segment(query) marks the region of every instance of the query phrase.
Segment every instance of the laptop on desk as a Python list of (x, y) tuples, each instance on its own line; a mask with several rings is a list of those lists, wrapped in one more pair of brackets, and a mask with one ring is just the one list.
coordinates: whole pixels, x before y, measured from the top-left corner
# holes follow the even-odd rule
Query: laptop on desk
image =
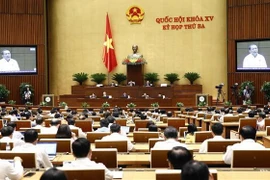
[(55, 142), (38, 142), (37, 145), (38, 146), (46, 151), (49, 157), (50, 162), (51, 161), (56, 157), (57, 149), (57, 143)]
[(121, 132), (125, 132), (125, 134), (128, 134), (130, 130), (130, 127), (128, 126), (121, 126)]

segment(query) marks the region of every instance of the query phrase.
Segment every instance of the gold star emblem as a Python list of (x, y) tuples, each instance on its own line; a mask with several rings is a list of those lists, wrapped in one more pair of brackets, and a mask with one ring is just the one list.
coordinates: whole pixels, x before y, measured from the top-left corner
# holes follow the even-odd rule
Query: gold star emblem
[(111, 47), (112, 50), (113, 48), (114, 50), (112, 43), (112, 39), (108, 37), (108, 36), (107, 34), (106, 41), (104, 42), (104, 46), (108, 47), (107, 48), (107, 53)]

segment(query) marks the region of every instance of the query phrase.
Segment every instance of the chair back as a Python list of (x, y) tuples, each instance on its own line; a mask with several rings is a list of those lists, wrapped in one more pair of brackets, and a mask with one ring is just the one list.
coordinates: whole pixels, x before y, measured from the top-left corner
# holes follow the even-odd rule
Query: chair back
[(239, 116), (224, 116), (224, 121), (222, 122), (239, 122)]
[(46, 127), (50, 127), (51, 119), (44, 119), (45, 128)]
[(19, 128), (31, 128), (31, 120), (18, 120), (20, 121), (16, 121), (16, 125), (17, 125), (16, 129), (19, 130), (21, 129)]
[(265, 118), (265, 127), (270, 126), (270, 118)]
[(207, 139), (213, 138), (212, 132), (210, 131), (196, 131), (198, 132), (194, 132), (195, 140), (196, 144), (198, 142), (202, 142)]
[(241, 118), (239, 121), (239, 128), (238, 132), (239, 132), (241, 128), (247, 125), (254, 127), (256, 130), (257, 126), (257, 122), (256, 118)]
[(171, 126), (177, 128), (175, 129), (179, 129), (179, 127), (185, 127), (185, 119), (183, 118), (168, 118), (167, 120), (168, 126)]
[[(170, 149), (156, 149), (152, 148), (150, 152), (151, 159), (150, 162), (150, 168), (168, 168), (167, 154), (169, 150)], [(193, 150), (189, 150), (191, 153), (193, 156)]]
[(98, 122), (102, 119), (101, 118), (100, 116), (89, 116), (89, 118), (90, 118), (96, 122)]
[(228, 140), (226, 139), (222, 140), (217, 140), (219, 141), (213, 140), (207, 141), (207, 148), (208, 152), (226, 152), (227, 146), (232, 145), (236, 143), (240, 143), (241, 142), (239, 138), (239, 140), (237, 139), (230, 140), (229, 138)]
[(57, 169), (64, 171), (69, 180), (87, 180), (85, 179), (94, 180), (105, 180), (105, 169), (88, 169), (84, 168), (82, 169), (74, 168), (70, 169), (66, 168), (60, 167)]
[(95, 148), (115, 148), (119, 151), (117, 152), (128, 152), (127, 141), (125, 140), (117, 140), (113, 141), (109, 140), (111, 141), (99, 140), (95, 140)]
[(270, 136), (270, 126), (266, 126), (266, 132), (267, 136)]
[(22, 160), (22, 165), (24, 168), (28, 168), (35, 169), (37, 168), (36, 161), (36, 156), (34, 152), (21, 152), (5, 151), (0, 151), (0, 159), (14, 159), (15, 156), (19, 156), (23, 161)]
[(150, 130), (147, 128), (138, 128), (138, 131), (148, 132)]
[(87, 139), (92, 143), (96, 142), (95, 141), (95, 140), (99, 140), (103, 138), (103, 137), (112, 134), (109, 132), (87, 132)]
[(159, 132), (148, 132), (134, 131), (133, 134), (133, 141), (136, 142), (148, 142), (148, 139), (151, 138), (158, 138), (159, 136)]
[(167, 123), (168, 117), (166, 116), (160, 116), (160, 121), (164, 123)]
[(139, 130), (137, 129), (140, 128), (146, 128), (147, 124), (149, 121), (150, 120), (135, 120), (135, 131)]
[(0, 119), (0, 129), (2, 129), (3, 125), (3, 119)]
[(205, 114), (204, 120), (205, 119), (211, 119), (213, 115), (214, 114)]
[(233, 153), (231, 167), (234, 168), (269, 168), (270, 166), (270, 149), (266, 149), (262, 150), (234, 150)]
[[(116, 148), (95, 148), (97, 149), (93, 149), (92, 152), (91, 159), (96, 162), (98, 163), (102, 163), (108, 168), (116, 168), (118, 167), (117, 156), (117, 152), (118, 152)], [(106, 154), (106, 156), (103, 155)]]
[(76, 128), (71, 128), (71, 130), (76, 136), (77, 138), (79, 134), (79, 130)]
[[(171, 169), (169, 170), (156, 170), (155, 172), (156, 176), (156, 180), (181, 180), (181, 170), (174, 170), (176, 169), (172, 170)], [(212, 175), (214, 179), (215, 180), (217, 180), (217, 170), (213, 169), (211, 169), (209, 170)]]
[(92, 121), (90, 120), (76, 120), (75, 123), (76, 126), (82, 129), (83, 132), (92, 132)]
[(42, 139), (46, 138), (44, 139), (52, 138), (56, 138), (56, 134), (50, 133), (52, 134), (48, 133), (39, 133), (38, 136), (39, 139)]
[(52, 138), (48, 139), (41, 139), (38, 141), (43, 142), (56, 142), (57, 144), (57, 150), (55, 151), (60, 152), (70, 152), (71, 154), (71, 139), (65, 139), (55, 138)]
[[(6, 150), (6, 146), (7, 142), (0, 142), (0, 150)], [(10, 148), (11, 149), (13, 149), (14, 145), (14, 143), (13, 142), (9, 142)]]
[(126, 126), (127, 119), (117, 119), (115, 120), (116, 124), (119, 124), (121, 126)]
[(207, 114), (203, 113), (198, 113), (197, 116), (199, 118), (205, 118), (205, 115)]

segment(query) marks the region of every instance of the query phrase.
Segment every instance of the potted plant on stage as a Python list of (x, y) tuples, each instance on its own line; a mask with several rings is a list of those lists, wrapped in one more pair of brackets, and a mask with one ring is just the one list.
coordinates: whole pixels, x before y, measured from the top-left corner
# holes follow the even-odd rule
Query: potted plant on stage
[(181, 110), (181, 108), (185, 106), (184, 105), (182, 102), (177, 102), (176, 105), (179, 109), (180, 112)]
[(86, 102), (84, 102), (80, 105), (84, 108), (87, 108), (91, 106)]
[(9, 100), (8, 103), (8, 104), (13, 105), (17, 104), (15, 103), (17, 102), (13, 100)]
[(194, 81), (195, 81), (200, 78), (201, 78), (200, 74), (195, 72), (188, 72), (184, 74), (184, 78), (188, 79), (191, 85), (193, 85)]
[(47, 106), (47, 102), (43, 101), (42, 102), (41, 101), (39, 105), (42, 106)]
[(224, 106), (227, 107), (231, 107), (232, 106), (232, 102), (230, 101), (226, 101), (225, 103), (224, 101)]
[(4, 103), (7, 99), (10, 93), (10, 92), (6, 87), (5, 85), (0, 84), (0, 102), (3, 102)]
[(131, 102), (132, 103), (128, 103), (126, 107), (129, 108), (130, 111), (133, 111), (136, 106), (136, 104), (135, 104)]
[(76, 73), (72, 75), (73, 79), (73, 81), (75, 81), (79, 83), (79, 85), (82, 85), (87, 79), (88, 81), (88, 74), (83, 72), (79, 73)]
[(66, 102), (61, 102), (60, 101), (59, 106), (65, 109), (68, 109), (68, 106)]
[(170, 73), (168, 74), (163, 75), (166, 76), (164, 78), (165, 80), (170, 82), (171, 85), (175, 84), (173, 83), (180, 80), (179, 77), (180, 76), (176, 73)]
[(111, 105), (107, 102), (104, 102), (102, 105), (103, 110), (104, 109), (108, 109), (110, 106)]
[(200, 101), (197, 106), (199, 107), (203, 107), (207, 106), (207, 103), (204, 101)]
[(127, 76), (125, 74), (121, 73), (115, 73), (114, 75), (113, 73), (112, 80), (116, 81), (119, 85), (123, 83), (127, 78)]
[(159, 81), (158, 75), (159, 77), (158, 73), (145, 73), (144, 76), (144, 80), (147, 81), (149, 81), (154, 87), (154, 84), (158, 81)]
[(97, 84), (102, 84), (102, 83), (106, 78), (106, 74), (102, 73), (94, 73), (96, 74), (91, 74), (90, 77), (91, 77), (91, 81), (95, 82)]
[(158, 109), (159, 107), (159, 106), (158, 102), (154, 102), (156, 103), (152, 103), (151, 106), (152, 107), (155, 109)]
[(267, 99), (268, 103), (269, 106), (270, 102), (270, 81), (268, 82), (264, 82), (262, 86), (261, 87), (261, 92), (265, 93), (264, 94), (264, 97)]

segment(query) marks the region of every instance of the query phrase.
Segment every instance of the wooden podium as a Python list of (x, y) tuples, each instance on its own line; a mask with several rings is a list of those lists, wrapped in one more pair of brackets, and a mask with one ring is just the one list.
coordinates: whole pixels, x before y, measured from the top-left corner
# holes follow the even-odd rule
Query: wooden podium
[(127, 82), (132, 81), (134, 81), (136, 86), (143, 86), (144, 84), (144, 65), (142, 64), (138, 64), (140, 65), (127, 65)]

